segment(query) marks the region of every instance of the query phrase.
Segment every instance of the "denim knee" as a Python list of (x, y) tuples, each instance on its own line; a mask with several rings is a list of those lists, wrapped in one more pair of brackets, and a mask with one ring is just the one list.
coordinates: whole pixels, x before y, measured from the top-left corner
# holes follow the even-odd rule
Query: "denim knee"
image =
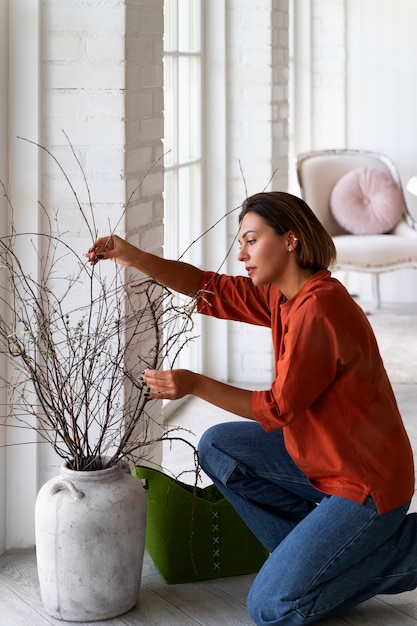
[[(246, 604), (248, 613), (256, 626), (275, 626), (279, 624), (292, 625), (301, 625), (309, 622), (303, 622), (302, 617), (295, 612), (295, 602), (289, 602), (283, 603), (280, 611), (280, 601), (278, 597), (278, 589), (275, 598), (269, 598), (269, 602), (273, 601), (273, 606), (267, 606), (268, 602), (262, 588), (258, 588), (256, 578), (248, 595)], [(293, 610), (289, 605), (294, 604)]]
[(241, 429), (241, 423), (227, 422), (210, 427), (201, 437), (198, 448), (198, 455), (200, 464), (205, 473), (214, 480), (226, 485), (230, 476), (238, 464), (238, 459), (234, 457), (237, 437)]
[(216, 468), (218, 470), (219, 460), (219, 456), (221, 454), (219, 445), (223, 438), (221, 432), (223, 430), (224, 424), (218, 424), (220, 425), (215, 425), (206, 430), (201, 437), (198, 446), (198, 454), (199, 462), (202, 468), (210, 477), (217, 476)]
[(265, 597), (264, 589), (258, 588), (256, 578), (247, 596), (247, 612), (256, 626), (305, 626), (314, 622), (316, 619), (297, 611), (297, 600), (284, 599), (280, 599), (278, 589), (275, 596)]
[(204, 470), (210, 466), (209, 459), (211, 458), (213, 449), (213, 442), (217, 439), (215, 432), (217, 429), (217, 425), (215, 425), (206, 430), (201, 437), (198, 446), (198, 456), (200, 464)]

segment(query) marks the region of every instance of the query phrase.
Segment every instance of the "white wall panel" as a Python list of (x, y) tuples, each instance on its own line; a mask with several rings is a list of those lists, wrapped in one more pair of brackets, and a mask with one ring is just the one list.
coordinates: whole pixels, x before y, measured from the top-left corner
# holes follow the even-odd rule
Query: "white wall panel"
[[(417, 3), (413, 0), (346, 0), (347, 36), (346, 40), (347, 72), (347, 147), (370, 149), (385, 153), (393, 159), (399, 169), (404, 188), (412, 175), (417, 174), (417, 17)], [(407, 194), (407, 200), (411, 210), (417, 218), (417, 199)]]
[[(410, 177), (417, 173), (417, 81), (417, 3), (412, 0), (299, 0), (292, 0), (294, 7), (294, 85), (292, 108), (294, 115), (294, 153), (329, 148), (365, 149), (387, 154), (398, 167), (404, 189)], [(395, 272), (381, 277), (382, 298), (386, 301), (417, 301), (417, 274), (413, 272)], [(358, 286), (358, 290), (364, 299), (371, 299), (368, 276), (352, 274), (351, 278)], [(411, 211), (417, 218), (417, 198), (405, 190), (406, 200)], [(292, 191), (300, 192), (292, 175)]]

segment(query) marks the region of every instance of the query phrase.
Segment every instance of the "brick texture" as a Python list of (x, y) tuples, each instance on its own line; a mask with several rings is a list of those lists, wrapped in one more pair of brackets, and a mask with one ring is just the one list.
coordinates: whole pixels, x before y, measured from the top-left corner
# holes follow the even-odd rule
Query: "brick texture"
[[(228, 6), (227, 60), (228, 66), (228, 171), (228, 209), (239, 206), (247, 193), (249, 195), (267, 189), (288, 190), (288, 0), (260, 0), (256, 4), (250, 1), (230, 0)], [(272, 374), (272, 356), (269, 330), (254, 327), (230, 324), (230, 364), (229, 379), (251, 383), (270, 381)], [(227, 270), (231, 273), (243, 273), (242, 264), (234, 260), (238, 249), (235, 245), (229, 258)], [(228, 239), (231, 246), (237, 231), (237, 211), (230, 217)]]
[[(97, 229), (97, 235), (105, 235), (112, 229), (148, 250), (161, 254), (164, 236), (162, 203), (163, 181), (162, 145), (163, 131), (163, 68), (162, 64), (163, 0), (112, 0), (43, 0), (42, 8), (42, 142), (58, 159), (74, 186), (85, 213), (91, 215), (86, 184), (89, 190), (95, 220), (90, 220), (90, 226)], [(42, 161), (42, 201), (51, 213), (58, 211), (59, 229), (70, 245), (81, 254), (91, 245), (92, 236), (80, 214), (73, 194), (65, 178), (53, 161), (46, 157)], [(155, 402), (149, 410), (158, 421), (159, 405)], [(47, 458), (41, 470), (44, 480), (48, 477)], [(156, 449), (149, 452), (157, 463), (161, 451)], [(103, 271), (112, 275), (113, 265), (103, 265)], [(75, 159), (68, 144), (69, 140), (76, 155)], [(158, 434), (155, 426), (154, 437)]]

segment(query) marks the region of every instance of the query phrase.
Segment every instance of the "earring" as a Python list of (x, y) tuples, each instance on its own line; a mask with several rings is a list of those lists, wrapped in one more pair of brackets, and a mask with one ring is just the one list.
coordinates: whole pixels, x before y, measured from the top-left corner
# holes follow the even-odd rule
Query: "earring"
[(289, 248), (288, 246), (288, 251), (291, 252), (293, 251), (293, 247), (291, 245)]

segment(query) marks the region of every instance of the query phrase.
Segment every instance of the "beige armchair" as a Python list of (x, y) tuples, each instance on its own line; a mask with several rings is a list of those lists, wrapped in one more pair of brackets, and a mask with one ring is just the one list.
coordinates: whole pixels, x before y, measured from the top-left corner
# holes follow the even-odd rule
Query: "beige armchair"
[[(373, 298), (376, 306), (380, 307), (379, 275), (383, 272), (404, 268), (417, 268), (417, 224), (407, 209), (400, 178), (397, 169), (388, 157), (368, 151), (343, 149), (316, 151), (302, 154), (297, 157), (297, 173), (302, 197), (315, 213), (332, 236), (337, 250), (337, 263), (332, 269), (340, 270), (372, 273)], [(335, 189), (341, 188), (334, 186), (352, 170), (358, 171), (368, 167), (368, 171), (380, 170), (391, 178), (396, 186), (394, 190), (400, 198), (401, 206), (399, 215), (394, 226), (384, 233), (360, 234), (353, 234), (341, 225), (340, 220), (335, 218), (334, 201)]]

